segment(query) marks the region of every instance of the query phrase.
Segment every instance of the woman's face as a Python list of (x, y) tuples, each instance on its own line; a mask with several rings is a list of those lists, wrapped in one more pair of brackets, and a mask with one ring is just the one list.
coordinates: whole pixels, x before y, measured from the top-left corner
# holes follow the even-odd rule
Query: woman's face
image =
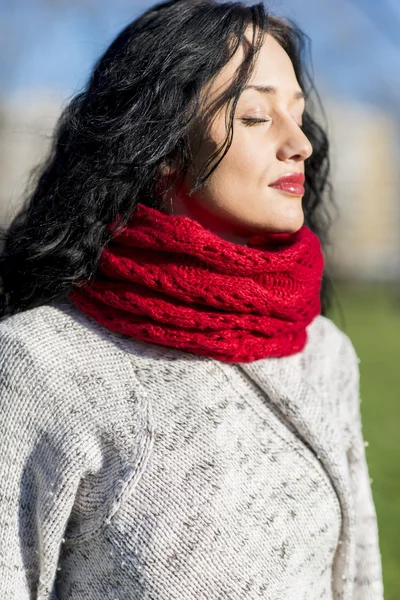
[[(192, 170), (186, 177), (183, 188), (178, 194), (173, 190), (164, 198), (167, 212), (189, 216), (224, 239), (245, 245), (252, 235), (267, 232), (295, 232), (303, 225), (302, 197), (304, 192), (300, 189), (292, 193), (270, 186), (279, 178), (289, 173), (304, 174), (304, 162), (312, 153), (311, 145), (301, 128), (305, 102), (290, 58), (273, 36), (267, 34), (248, 86), (264, 86), (264, 91), (249, 87), (242, 93), (236, 108), (232, 145), (220, 164), (199, 190), (191, 197), (186, 196), (185, 189), (190, 188), (194, 180)], [(225, 116), (227, 109), (226, 105), (213, 119), (208, 126), (206, 140), (196, 153), (193, 168), (197, 173), (208, 157), (226, 138)], [(207, 103), (213, 101), (229, 84), (244, 55), (241, 47), (213, 83)]]

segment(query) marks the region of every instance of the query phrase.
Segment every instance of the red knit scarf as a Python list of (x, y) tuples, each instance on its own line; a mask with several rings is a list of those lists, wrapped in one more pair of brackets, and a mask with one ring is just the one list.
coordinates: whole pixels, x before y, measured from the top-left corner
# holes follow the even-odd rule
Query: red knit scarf
[(174, 216), (139, 203), (128, 224), (103, 250), (99, 263), (100, 277), (88, 281), (84, 287), (74, 287), (69, 296), (80, 309), (100, 324), (116, 332), (153, 343), (176, 348), (227, 362), (247, 362), (268, 357), (280, 357), (294, 354), (302, 350), (307, 340), (306, 326), (321, 312), (320, 291), (324, 262), (319, 238), (304, 224), (296, 233), (268, 233), (251, 237), (246, 247), (223, 239), (191, 218), (181, 215)]

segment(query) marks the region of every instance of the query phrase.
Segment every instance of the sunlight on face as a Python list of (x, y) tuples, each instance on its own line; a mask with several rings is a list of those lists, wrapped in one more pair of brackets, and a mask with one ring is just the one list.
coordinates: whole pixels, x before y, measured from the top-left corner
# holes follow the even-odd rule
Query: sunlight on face
[[(279, 178), (288, 173), (304, 173), (304, 162), (312, 153), (311, 145), (301, 128), (305, 102), (290, 59), (287, 53), (271, 35), (267, 35), (258, 57), (249, 83), (239, 99), (235, 114), (232, 145), (220, 164), (195, 195), (187, 197), (184, 190), (191, 186), (194, 180), (191, 174), (187, 175), (182, 193), (171, 192), (165, 202), (168, 212), (189, 216), (223, 238), (244, 245), (252, 235), (268, 232), (296, 232), (303, 224), (302, 191), (287, 192), (270, 186)], [(210, 146), (220, 146), (226, 136), (225, 113), (228, 108), (224, 107), (213, 119), (208, 128), (208, 141), (198, 150), (193, 168), (197, 172), (210, 154)], [(210, 102), (228, 86), (243, 59), (243, 50), (240, 48), (214, 81), (211, 89)], [(264, 86), (263, 91), (249, 86)], [(251, 42), (251, 30), (245, 34)]]

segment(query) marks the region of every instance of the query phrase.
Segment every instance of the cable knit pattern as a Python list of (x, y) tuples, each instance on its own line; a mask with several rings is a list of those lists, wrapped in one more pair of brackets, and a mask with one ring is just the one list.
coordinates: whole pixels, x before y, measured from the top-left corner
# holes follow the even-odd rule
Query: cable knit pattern
[(286, 356), (300, 351), (306, 343), (306, 326), (321, 312), (320, 291), (324, 260), (319, 237), (305, 226), (293, 233), (268, 233), (252, 236), (246, 247), (227, 241), (202, 226), (198, 221), (182, 215), (173, 216), (139, 203), (128, 225), (103, 250), (99, 265), (101, 276), (72, 291), (70, 297), (84, 312), (109, 329), (149, 342), (177, 348), (228, 362), (248, 362), (262, 358)]
[(67, 299), (8, 317), (0, 323), (0, 479), (0, 598), (10, 600), (318, 600), (382, 600), (383, 592), (377, 524), (364, 450), (359, 407), (358, 360), (350, 339), (329, 320), (319, 314), (307, 328), (307, 342), (302, 352), (282, 358), (267, 358), (247, 363), (230, 363), (135, 339), (103, 328)]

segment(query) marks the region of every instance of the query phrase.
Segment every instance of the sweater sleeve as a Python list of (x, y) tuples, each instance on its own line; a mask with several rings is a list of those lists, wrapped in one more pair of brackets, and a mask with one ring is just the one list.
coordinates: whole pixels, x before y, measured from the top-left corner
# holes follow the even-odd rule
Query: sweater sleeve
[(366, 459), (360, 408), (360, 385), (359, 360), (353, 345), (347, 337), (347, 359), (345, 363), (348, 376), (342, 380), (347, 397), (347, 406), (350, 413), (349, 425), (350, 443), (347, 454), (352, 491), (355, 509), (356, 531), (356, 559), (353, 593), (352, 600), (383, 600), (383, 591), (382, 570), (377, 519), (372, 493), (368, 468)]
[(72, 546), (98, 534), (110, 521), (124, 500), (133, 490), (145, 469), (153, 441), (151, 409), (146, 390), (139, 384), (128, 354), (119, 351), (114, 344), (107, 344), (102, 337), (93, 334), (44, 307), (34, 311), (18, 314), (0, 323), (0, 600), (56, 600), (57, 579), (63, 567), (63, 556)]
[(41, 373), (35, 362), (21, 343), (1, 333), (0, 338), (0, 585), (0, 598), (12, 600), (42, 600), (55, 599), (53, 586), (57, 572), (58, 557), (64, 540), (64, 533), (80, 478), (79, 459), (71, 453), (66, 453), (62, 424), (57, 423), (57, 413)]

